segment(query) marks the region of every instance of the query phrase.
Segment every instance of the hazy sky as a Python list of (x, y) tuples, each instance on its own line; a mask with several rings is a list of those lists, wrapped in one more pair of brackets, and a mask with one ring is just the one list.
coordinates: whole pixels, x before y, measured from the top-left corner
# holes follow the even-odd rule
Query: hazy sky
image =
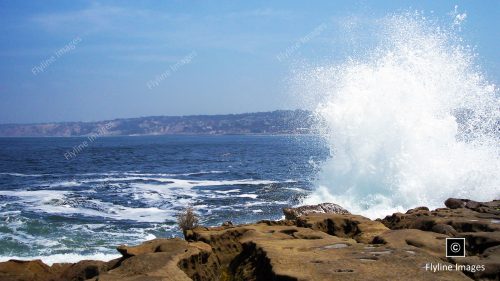
[[(287, 80), (296, 65), (330, 61), (343, 61), (355, 47), (370, 43), (369, 22), (389, 14), (409, 10), (421, 10), (451, 22), (449, 14), (457, 4), (459, 10), (468, 14), (461, 34), (468, 42), (476, 46), (481, 64), (491, 81), (499, 82), (500, 1), (274, 1), (10, 1), (0, 0), (0, 123), (18, 123), (60, 121), (86, 121), (139, 116), (234, 113), (292, 108)], [(345, 25), (354, 25), (350, 33), (345, 33)]]

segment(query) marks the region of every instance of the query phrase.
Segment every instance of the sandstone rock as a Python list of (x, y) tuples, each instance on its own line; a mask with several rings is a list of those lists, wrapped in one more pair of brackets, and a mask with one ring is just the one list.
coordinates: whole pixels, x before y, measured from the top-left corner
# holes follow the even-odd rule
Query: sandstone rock
[(61, 266), (65, 269), (57, 273), (59, 280), (76, 281), (81, 281), (89, 279), (94, 277), (108, 270), (108, 265), (109, 263), (101, 261), (85, 260), (72, 264), (58, 264), (54, 264), (51, 268), (53, 272), (56, 272), (55, 267)]
[(469, 254), (481, 254), (491, 247), (495, 247), (500, 245), (500, 232), (463, 232), (458, 236), (466, 238), (466, 243), (467, 249)]
[(335, 236), (352, 238), (361, 243), (370, 243), (375, 237), (384, 232), (388, 231), (388, 228), (380, 222), (371, 220), (367, 218), (357, 215), (324, 214), (311, 214), (300, 217), (297, 221), (297, 226), (309, 228), (327, 233)]
[(484, 263), (486, 268), (487, 269), (483, 272), (474, 273), (473, 277), (477, 279), (484, 279), (488, 278), (492, 280), (500, 280), (500, 246), (494, 246), (484, 251), (484, 253), (479, 256), (479, 263)]
[(485, 270), (472, 272), (468, 271), (463, 271), (474, 279), (489, 280), (500, 280), (500, 250), (496, 247), (500, 247), (500, 201), (496, 200), (489, 202), (480, 202), (464, 199), (456, 199), (450, 198), (444, 203), (448, 208), (441, 208), (423, 213), (422, 211), (414, 212), (407, 212), (406, 214), (396, 213), (381, 220), (386, 226), (392, 229), (418, 229), (424, 231), (430, 231), (447, 235), (453, 237), (463, 237), (466, 241), (466, 257), (451, 259), (457, 263), (471, 266), (479, 264), (485, 264)]
[(48, 265), (44, 264), (41, 260), (25, 261), (15, 260), (11, 260), (6, 262), (0, 263), (0, 280), (5, 281), (26, 281), (30, 280), (45, 281), (55, 281), (57, 277), (53, 273)]
[(404, 229), (402, 230), (391, 230), (381, 234), (374, 239), (374, 243), (378, 243), (387, 245), (396, 248), (409, 250), (413, 247), (419, 248), (429, 254), (438, 257), (444, 257), (445, 249), (445, 239), (449, 236), (431, 232), (427, 232), (415, 229)]
[(297, 239), (288, 241), (257, 240), (245, 242), (242, 254), (236, 258), (233, 264), (236, 280), (297, 280), (304, 281), (337, 280), (446, 280), (471, 280), (460, 272), (440, 272), (434, 273), (423, 269), (426, 263), (444, 263), (437, 258), (416, 250), (410, 251), (382, 246), (378, 247), (357, 243), (351, 245), (339, 243), (333, 244), (327, 240), (309, 240), (305, 241)]
[(180, 246), (178, 245), (185, 245), (185, 241), (178, 238), (172, 239), (154, 239), (143, 243), (137, 246), (133, 246), (131, 247), (123, 245), (119, 246), (117, 249), (125, 258), (139, 255), (148, 253), (161, 252), (161, 247), (166, 248), (170, 247), (175, 248)]
[(484, 265), (484, 270), (466, 271), (465, 274), (472, 278), (476, 280), (500, 280), (500, 246), (496, 246), (487, 249), (483, 254), (476, 256), (469, 256), (462, 258), (451, 258), (452, 262), (457, 263), (463, 265), (468, 265), (472, 267), (477, 267), (477, 265)]
[[(374, 245), (359, 243), (352, 239), (347, 237), (332, 236), (323, 231), (297, 226), (271, 225), (262, 223), (225, 229), (219, 228), (194, 228), (191, 239), (200, 240), (211, 245), (221, 259), (221, 272), (226, 272), (227, 276), (231, 276), (231, 280), (368, 280), (434, 280), (469, 280), (461, 272), (446, 273), (431, 273), (422, 269), (427, 262), (444, 262), (417, 247), (405, 243), (403, 248), (393, 248), (397, 245)], [(364, 221), (357, 224), (368, 229), (368, 223), (362, 217), (358, 218), (354, 217), (350, 220)], [(327, 214), (314, 214), (300, 218), (312, 216), (325, 217)], [(388, 229), (382, 226), (385, 232)]]
[(279, 225), (284, 226), (295, 226), (296, 224), (296, 222), (292, 220), (288, 220), (284, 219), (286, 220), (280, 220), (276, 221), (270, 220), (262, 220), (257, 222), (257, 224), (262, 223), (266, 224), (269, 226), (275, 226)]
[(294, 208), (283, 208), (284, 215), (287, 220), (294, 220), (303, 215), (315, 213), (338, 214), (350, 214), (347, 210), (336, 204), (332, 203), (324, 203), (316, 205), (307, 205)]
[(110, 269), (117, 261), (106, 262), (100, 261), (84, 260), (73, 264), (67, 263), (58, 263), (48, 266), (39, 260), (29, 261), (21, 261), (11, 260), (11, 261), (0, 263), (0, 280), (5, 281), (71, 281), (82, 281), (96, 276)]
[(431, 231), (438, 233), (444, 234), (450, 236), (454, 236), (458, 235), (458, 232), (450, 225), (440, 223), (432, 226)]
[(131, 280), (160, 281), (207, 280), (218, 280), (218, 260), (213, 254), (210, 246), (201, 242), (189, 243), (179, 239), (156, 239), (142, 244), (136, 247), (121, 247), (121, 252), (124, 252), (124, 259), (118, 267), (100, 275), (96, 278), (91, 280), (100, 281), (133, 281)]

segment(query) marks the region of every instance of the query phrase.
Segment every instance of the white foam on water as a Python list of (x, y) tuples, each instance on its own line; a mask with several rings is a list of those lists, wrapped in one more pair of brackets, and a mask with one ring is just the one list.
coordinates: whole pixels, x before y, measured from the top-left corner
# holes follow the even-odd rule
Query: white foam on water
[(173, 183), (167, 183), (167, 186), (172, 186), (176, 187), (189, 188), (205, 186), (217, 186), (246, 185), (266, 185), (275, 183), (279, 183), (277, 181), (267, 180), (255, 180), (251, 179), (233, 180), (189, 180), (169, 178), (153, 178), (153, 180), (169, 182)]
[(41, 190), (25, 191), (0, 191), (0, 195), (15, 197), (26, 205), (26, 209), (36, 210), (52, 214), (60, 214), (64, 215), (73, 214), (88, 216), (104, 217), (119, 220), (134, 220), (140, 222), (163, 222), (168, 219), (173, 221), (174, 217), (173, 211), (160, 209), (156, 207), (139, 208), (129, 207), (114, 204), (107, 202), (103, 202), (97, 199), (85, 200), (85, 203), (90, 203), (99, 209), (88, 208), (79, 206), (72, 206), (65, 202), (66, 196), (69, 192), (65, 191), (51, 190)]
[[(111, 182), (123, 182), (139, 180), (149, 180), (151, 179), (147, 177), (143, 177), (131, 176), (129, 177), (110, 177), (100, 178), (96, 178), (81, 180), (78, 182), (83, 183), (92, 183)], [(157, 181), (163, 181), (165, 180), (161, 179)]]
[(82, 185), (80, 184), (82, 183), (77, 181), (71, 180), (73, 181), (64, 181), (53, 183), (52, 183), (48, 186), (53, 187), (74, 187)]
[[(171, 186), (185, 188), (189, 188), (203, 186), (210, 186), (233, 185), (264, 185), (268, 184), (279, 183), (278, 181), (266, 180), (243, 179), (239, 180), (199, 180), (181, 179), (165, 177), (160, 177), (156, 176), (140, 176), (118, 177), (112, 177), (89, 179), (82, 180), (78, 181), (78, 184), (84, 183), (105, 182), (126, 182), (142, 180), (145, 181), (156, 181)], [(294, 181), (288, 180), (285, 182), (292, 182)]]
[(1, 175), (5, 175), (21, 177), (40, 177), (44, 175), (42, 174), (29, 174), (17, 173), (13, 173), (3, 172), (1, 173), (0, 174)]
[(26, 257), (22, 256), (23, 257), (17, 256), (0, 256), (0, 262), (4, 262), (12, 259), (17, 260), (38, 260), (36, 259), (42, 260), (45, 264), (50, 265), (57, 263), (75, 263), (82, 260), (92, 260), (109, 261), (121, 257), (121, 254), (112, 254), (98, 253), (85, 255), (73, 253), (68, 253), (66, 254), (57, 254), (45, 256), (30, 256)]
[(6, 228), (10, 230), (6, 231), (2, 231), (0, 234), (0, 240), (15, 241), (22, 244), (34, 246), (52, 247), (61, 245), (60, 241), (53, 240), (45, 237), (41, 237), (35, 236), (26, 231), (27, 225), (27, 219), (20, 217), (20, 213), (8, 212), (1, 213), (2, 219), (1, 224), (2, 228)]
[(330, 147), (332, 158), (323, 163), (315, 191), (302, 203), (311, 204), (323, 202), (334, 202), (342, 205), (351, 211), (371, 217), (379, 217), (421, 205), (432, 208), (441, 207), (448, 197), (468, 198), (482, 201), (500, 198), (500, 145), (499, 136), (500, 112), (499, 91), (495, 85), (487, 81), (476, 62), (476, 55), (452, 29), (442, 27), (432, 20), (427, 20), (420, 14), (407, 13), (386, 18), (381, 21), (380, 44), (371, 54), (359, 57), (355, 55), (343, 64), (318, 67), (299, 74), (296, 79), (316, 97), (303, 99), (317, 102), (314, 108), (319, 120), (319, 129)]
[(238, 193), (242, 191), (239, 189), (232, 189), (230, 190), (217, 190), (213, 192), (221, 194)]
[(68, 191), (52, 190), (1, 190), (0, 195), (7, 196), (22, 198), (23, 202), (30, 203), (36, 202), (47, 203), (57, 200), (62, 200), (66, 197), (64, 196), (69, 193)]
[(248, 198), (255, 199), (259, 196), (255, 194), (240, 194), (238, 195), (234, 195), (237, 197), (244, 198)]
[[(135, 183), (131, 184), (135, 200), (141, 200), (152, 203), (157, 203), (165, 200), (171, 203), (175, 207), (180, 207), (191, 204), (197, 198), (224, 198), (233, 197), (257, 199), (259, 195), (248, 193), (241, 193), (241, 189), (219, 190), (206, 189), (198, 190), (194, 190), (195, 187), (213, 187), (222, 186), (245, 185), (267, 185), (280, 182), (279, 181), (246, 179), (240, 180), (185, 180), (169, 178), (165, 184)], [(294, 182), (296, 181), (288, 180), (285, 182)], [(178, 199), (180, 195), (183, 199)]]
[(181, 185), (177, 185), (173, 186), (168, 184), (159, 184), (139, 183), (135, 183), (131, 185), (133, 194), (135, 199), (145, 200), (150, 202), (154, 202), (159, 200), (172, 199), (179, 196), (186, 197), (195, 198), (199, 195), (193, 190), (189, 188), (186, 188)]
[(184, 173), (151, 173), (131, 172), (125, 172), (124, 175), (139, 176), (159, 176), (163, 177), (182, 176), (202, 175), (207, 174), (214, 174), (227, 173), (230, 171), (215, 170), (205, 171), (203, 170), (198, 172)]

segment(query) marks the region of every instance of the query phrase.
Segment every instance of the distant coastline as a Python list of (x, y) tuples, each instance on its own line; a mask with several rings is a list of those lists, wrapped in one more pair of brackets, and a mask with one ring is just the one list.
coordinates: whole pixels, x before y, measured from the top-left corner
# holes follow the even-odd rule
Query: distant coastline
[(143, 136), (166, 135), (280, 135), (313, 134), (314, 130), (315, 118), (312, 112), (304, 110), (276, 110), (278, 111), (219, 115), (162, 116), (156, 116), (108, 120), (93, 122), (59, 122), (28, 124), (0, 124), (0, 137), (75, 137), (92, 136), (98, 134), (102, 136)]

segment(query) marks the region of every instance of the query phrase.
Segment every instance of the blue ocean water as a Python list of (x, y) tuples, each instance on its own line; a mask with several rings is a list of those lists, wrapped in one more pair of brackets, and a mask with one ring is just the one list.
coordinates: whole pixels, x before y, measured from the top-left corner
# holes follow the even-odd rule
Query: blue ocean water
[[(300, 199), (310, 193), (320, 163), (328, 157), (328, 149), (318, 137), (310, 136), (147, 136), (143, 137), (104, 137), (91, 140), (84, 138), (0, 138), (0, 259), (42, 257), (46, 262), (77, 260), (84, 258), (109, 258), (116, 254), (115, 247), (120, 244), (134, 244), (157, 237), (179, 236), (175, 216), (185, 206), (192, 205), (201, 217), (201, 223), (205, 225), (217, 225), (228, 220), (237, 223), (251, 222), (262, 219), (279, 219), (282, 215), (281, 208), (298, 203)], [(74, 155), (67, 157), (70, 150)]]

